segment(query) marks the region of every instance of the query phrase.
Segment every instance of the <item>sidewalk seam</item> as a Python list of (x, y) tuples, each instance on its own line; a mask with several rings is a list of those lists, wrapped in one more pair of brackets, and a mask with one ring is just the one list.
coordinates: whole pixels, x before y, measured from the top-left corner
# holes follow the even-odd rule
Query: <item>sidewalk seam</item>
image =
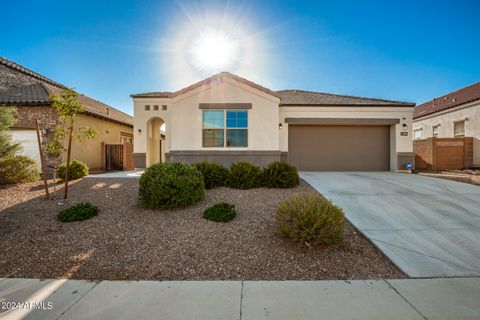
[(385, 281), (390, 288), (394, 290), (396, 294), (400, 296), (412, 309), (420, 315), (423, 319), (427, 320), (429, 319), (425, 316), (411, 303), (393, 286), (387, 279), (382, 280)]
[(242, 315), (243, 299), (243, 292), (244, 282), (242, 279), (241, 284), (241, 288), (240, 303), (240, 317), (239, 319), (241, 320), (242, 319)]
[(99, 281), (101, 282), (96, 282), (93, 286), (82, 295), (73, 303), (63, 312), (55, 319), (58, 320), (61, 318), (74, 306), (82, 299), (88, 294), (99, 284), (104, 281)]

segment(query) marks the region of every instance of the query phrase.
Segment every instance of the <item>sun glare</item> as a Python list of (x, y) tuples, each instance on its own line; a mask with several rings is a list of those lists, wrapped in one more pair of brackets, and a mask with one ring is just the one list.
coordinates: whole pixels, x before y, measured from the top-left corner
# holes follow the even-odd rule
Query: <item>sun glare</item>
[(199, 34), (198, 38), (193, 40), (190, 52), (191, 56), (191, 63), (197, 68), (204, 71), (208, 71), (212, 72), (223, 71), (233, 67), (236, 62), (238, 62), (240, 50), (238, 41), (237, 41), (221, 30), (214, 30), (210, 29)]

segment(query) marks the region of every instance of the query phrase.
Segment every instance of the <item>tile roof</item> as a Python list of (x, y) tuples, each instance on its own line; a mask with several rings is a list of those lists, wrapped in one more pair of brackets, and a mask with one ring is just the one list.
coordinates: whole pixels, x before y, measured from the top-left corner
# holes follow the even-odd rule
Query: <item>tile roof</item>
[(285, 106), (308, 105), (312, 106), (341, 105), (345, 105), (388, 106), (414, 106), (414, 103), (381, 99), (360, 97), (334, 94), (299, 90), (281, 90), (274, 93), (281, 99), (280, 106)]
[[(50, 104), (49, 95), (53, 93), (58, 94), (67, 87), (26, 68), (0, 56), (0, 64), (7, 66), (40, 81), (34, 84), (28, 83), (22, 86), (18, 86), (0, 91), (0, 103), (9, 104)], [(120, 123), (127, 126), (133, 127), (133, 117), (112, 107), (92, 98), (77, 92), (78, 96), (78, 100), (84, 107), (87, 114)]]
[[(79, 93), (78, 92), (77, 101), (81, 103), (84, 108), (86, 113), (91, 115), (121, 123), (122, 124), (133, 127), (133, 117), (114, 108), (90, 97)], [(53, 86), (48, 86), (48, 90), (52, 93), (56, 94), (60, 94), (63, 89)]]
[(275, 96), (275, 93), (269, 89), (262, 86), (251, 81), (229, 72), (221, 72), (202, 80), (195, 83), (191, 85), (174, 92), (151, 92), (145, 93), (131, 94), (131, 98), (172, 98), (194, 89), (198, 87), (210, 85), (212, 83), (222, 81), (222, 78), (226, 77), (230, 77), (249, 86), (253, 87), (270, 95)]
[(305, 91), (301, 90), (289, 90), (273, 91), (258, 84), (228, 72), (221, 72), (180, 90), (173, 92), (153, 92), (134, 94), (131, 95), (132, 98), (172, 98), (201, 86), (210, 84), (216, 81), (221, 81), (221, 78), (227, 76), (280, 99), (280, 106), (296, 105), (309, 105), (313, 106), (334, 105), (360, 105), (399, 106), (407, 106), (414, 107), (414, 103), (378, 99), (357, 97)]
[(215, 82), (222, 82), (224, 77), (228, 77), (232, 78), (249, 86), (257, 89), (273, 96), (275, 96), (275, 92), (260, 85), (256, 83), (241, 77), (229, 72), (221, 72), (197, 82), (189, 86), (174, 92), (166, 92), (164, 91), (154, 92), (138, 93), (129, 95), (133, 98), (173, 98), (182, 94), (189, 91), (202, 86), (207, 86)]
[(49, 97), (50, 93), (44, 84), (40, 83), (35, 83), (33, 84), (28, 84), (23, 86), (10, 88), (6, 90), (0, 92), (0, 103), (5, 104), (38, 104), (42, 105), (51, 103)]
[(480, 82), (478, 82), (458, 90), (449, 93), (440, 97), (431, 100), (415, 107), (414, 110), (413, 117), (414, 119), (455, 107), (460, 105), (480, 99)]

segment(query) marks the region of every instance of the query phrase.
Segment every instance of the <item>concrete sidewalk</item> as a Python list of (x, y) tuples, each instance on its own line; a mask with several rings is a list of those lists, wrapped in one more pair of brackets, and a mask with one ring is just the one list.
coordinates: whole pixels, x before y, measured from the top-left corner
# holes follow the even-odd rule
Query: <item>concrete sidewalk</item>
[[(480, 319), (480, 278), (444, 279), (368, 280), (346, 281), (107, 281), (95, 282), (75, 280), (0, 279), (0, 319), (178, 319), (289, 319), (403, 319)], [(12, 307), (13, 302), (18, 309), (4, 310)]]

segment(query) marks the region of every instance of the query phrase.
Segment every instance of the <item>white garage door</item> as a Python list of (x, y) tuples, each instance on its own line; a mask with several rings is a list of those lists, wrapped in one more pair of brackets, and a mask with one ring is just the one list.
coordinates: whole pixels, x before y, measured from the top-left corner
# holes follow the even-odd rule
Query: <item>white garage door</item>
[(31, 158), (37, 163), (39, 167), (41, 162), (38, 147), (36, 132), (35, 130), (10, 130), (10, 133), (14, 142), (20, 143), (23, 149), (23, 150), (18, 153)]

